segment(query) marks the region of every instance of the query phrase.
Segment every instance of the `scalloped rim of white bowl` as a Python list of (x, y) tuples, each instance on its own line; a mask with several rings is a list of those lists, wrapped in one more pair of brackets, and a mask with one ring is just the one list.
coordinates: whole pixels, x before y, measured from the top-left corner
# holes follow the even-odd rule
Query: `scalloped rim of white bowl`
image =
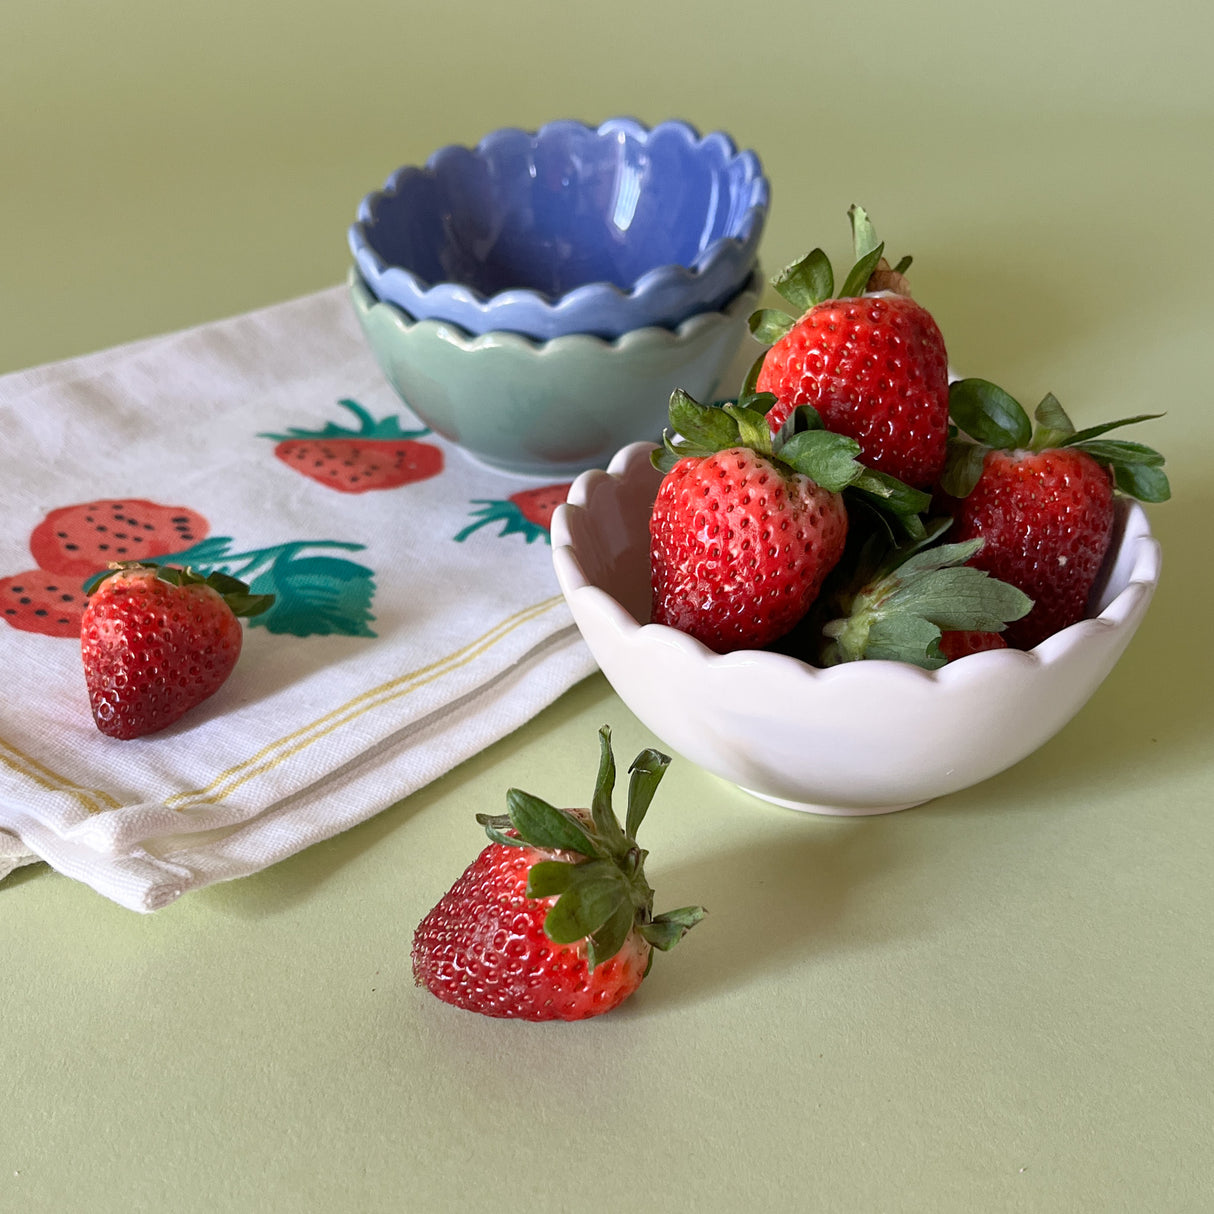
[[(1033, 672), (1066, 666), (1088, 639), (1117, 640), (1124, 648), (1144, 614), (1160, 575), (1161, 553), (1141, 505), (1121, 499), (1118, 509), (1120, 534), (1096, 592), (1097, 613), (1052, 635), (1031, 651), (1004, 649), (973, 654), (931, 671), (894, 661), (874, 660), (818, 669), (784, 653), (748, 650), (718, 655), (694, 638), (668, 626), (644, 622), (608, 592), (590, 580), (579, 559), (571, 533), (578, 512), (592, 518), (589, 503), (595, 492), (614, 480), (621, 492), (642, 474), (656, 487), (659, 478), (648, 462), (653, 443), (633, 443), (617, 453), (606, 469), (584, 472), (573, 482), (565, 504), (556, 509), (551, 524), (553, 562), (559, 585), (580, 625), (587, 613), (603, 623), (631, 654), (662, 651), (665, 661), (679, 663), (684, 670), (743, 672), (749, 686), (760, 677), (774, 703), (794, 703), (810, 689), (841, 685), (887, 694), (894, 683), (922, 690), (940, 686), (942, 696), (985, 683), (1002, 672), (1019, 671), (1022, 680)], [(873, 814), (907, 808), (997, 774), (1044, 743), (1040, 739), (976, 779), (903, 802), (888, 797), (879, 805), (846, 805), (802, 800), (748, 787), (743, 780), (733, 780), (746, 791), (780, 805), (827, 814)], [(1101, 682), (1107, 669), (1080, 700), (1079, 707)], [(594, 653), (601, 666), (606, 654)]]
[(570, 120), (551, 121), (531, 133), (511, 126), (490, 132), (471, 149), (450, 144), (429, 155), (424, 166), (404, 165), (392, 172), (380, 189), (368, 193), (360, 203), (357, 220), (348, 226), (347, 239), (351, 252), (366, 280), (402, 285), (404, 294), (485, 314), (492, 330), (492, 317), (521, 306), (555, 318), (600, 305), (595, 301), (607, 301), (608, 308), (642, 303), (646, 296), (676, 285), (687, 287), (717, 270), (719, 263), (740, 253), (739, 265), (756, 255), (770, 206), (770, 185), (755, 151), (738, 149), (729, 134), (719, 130), (702, 135), (691, 125), (677, 119), (648, 127), (633, 118), (612, 118), (592, 129), (601, 134), (623, 131), (644, 142), (660, 131), (678, 130), (691, 145), (719, 144), (727, 157), (748, 166), (750, 194), (746, 214), (736, 235), (718, 237), (703, 249), (689, 265), (669, 264), (653, 267), (625, 289), (607, 281), (582, 284), (556, 297), (534, 290), (514, 287), (488, 296), (460, 282), (430, 282), (405, 267), (390, 264), (373, 248), (369, 231), (379, 199), (395, 194), (404, 176), (429, 172), (444, 155), (471, 150), (480, 151), (504, 135), (526, 134), (536, 143), (548, 132), (570, 124)]

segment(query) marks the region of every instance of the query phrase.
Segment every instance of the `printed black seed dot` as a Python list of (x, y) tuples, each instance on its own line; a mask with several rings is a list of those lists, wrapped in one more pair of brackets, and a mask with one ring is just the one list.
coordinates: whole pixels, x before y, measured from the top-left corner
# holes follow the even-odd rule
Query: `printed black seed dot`
[(65, 593), (60, 595), (61, 601), (66, 602), (73, 602), (73, 595), (69, 593)]
[(17, 609), (9, 607), (5, 609), (5, 614), (10, 616), (14, 616), (18, 614)]
[(49, 612), (45, 609), (40, 608), (35, 610), (33, 614), (40, 617), (45, 617)]
[(65, 531), (56, 531), (56, 537), (62, 539), (67, 538), (68, 533)]
[(24, 596), (19, 599), (20, 604), (27, 605), (32, 601), (28, 596)]

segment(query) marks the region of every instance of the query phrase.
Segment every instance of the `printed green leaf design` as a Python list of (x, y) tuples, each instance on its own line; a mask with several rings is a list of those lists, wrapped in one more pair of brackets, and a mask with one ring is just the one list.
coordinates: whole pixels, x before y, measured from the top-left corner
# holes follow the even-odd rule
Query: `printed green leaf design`
[(254, 595), (274, 595), (273, 606), (249, 620), (249, 627), (265, 627), (269, 632), (299, 636), (324, 635), (373, 636), (371, 607), (375, 588), (372, 569), (340, 557), (318, 554), (333, 550), (358, 551), (365, 545), (340, 541), (298, 541), (242, 552), (230, 552), (231, 537), (210, 537), (181, 552), (159, 556), (147, 563), (189, 565), (199, 571), (224, 573), (246, 582)]
[(249, 584), (254, 593), (275, 594), (274, 607), (250, 622), (273, 632), (300, 636), (337, 634), (368, 637), (376, 635), (369, 626), (374, 586), (371, 570), (344, 559), (325, 556), (303, 556), (273, 563)]

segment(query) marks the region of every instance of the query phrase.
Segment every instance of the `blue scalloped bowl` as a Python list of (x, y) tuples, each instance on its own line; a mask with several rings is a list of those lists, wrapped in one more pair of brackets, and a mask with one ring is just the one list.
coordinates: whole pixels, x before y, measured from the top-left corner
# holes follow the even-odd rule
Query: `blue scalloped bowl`
[(670, 121), (649, 129), (629, 118), (613, 118), (594, 128), (572, 121), (555, 121), (532, 133), (508, 127), (489, 134), (474, 148), (447, 146), (434, 153), (423, 167), (405, 166), (391, 175), (382, 189), (366, 196), (348, 233), (349, 246), (364, 282), (380, 300), (401, 307), (415, 318), (448, 321), (474, 334), (506, 330), (542, 340), (580, 332), (610, 339), (645, 326), (675, 327), (694, 314), (716, 311), (739, 292), (754, 268), (771, 195), (755, 152), (739, 151), (723, 131), (703, 136), (685, 122)]

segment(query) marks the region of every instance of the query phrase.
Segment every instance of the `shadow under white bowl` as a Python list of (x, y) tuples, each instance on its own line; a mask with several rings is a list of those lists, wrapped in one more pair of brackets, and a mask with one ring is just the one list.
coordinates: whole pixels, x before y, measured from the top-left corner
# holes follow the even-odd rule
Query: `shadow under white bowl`
[(893, 812), (974, 785), (1017, 763), (1051, 738), (1081, 709), (1118, 660), (1147, 611), (1159, 574), (1161, 553), (1139, 504), (1119, 501), (1117, 531), (1090, 617), (1051, 636), (1030, 652), (1000, 650), (970, 655), (932, 672), (892, 661), (863, 661), (820, 670), (783, 654), (752, 650), (719, 655), (677, 629), (650, 623), (648, 520), (661, 475), (650, 466), (651, 443), (635, 443), (618, 452), (606, 470), (583, 473), (553, 517), (551, 531), (555, 573), (579, 629), (606, 678), (633, 714), (669, 749), (751, 793), (782, 806), (823, 814), (857, 815)]

